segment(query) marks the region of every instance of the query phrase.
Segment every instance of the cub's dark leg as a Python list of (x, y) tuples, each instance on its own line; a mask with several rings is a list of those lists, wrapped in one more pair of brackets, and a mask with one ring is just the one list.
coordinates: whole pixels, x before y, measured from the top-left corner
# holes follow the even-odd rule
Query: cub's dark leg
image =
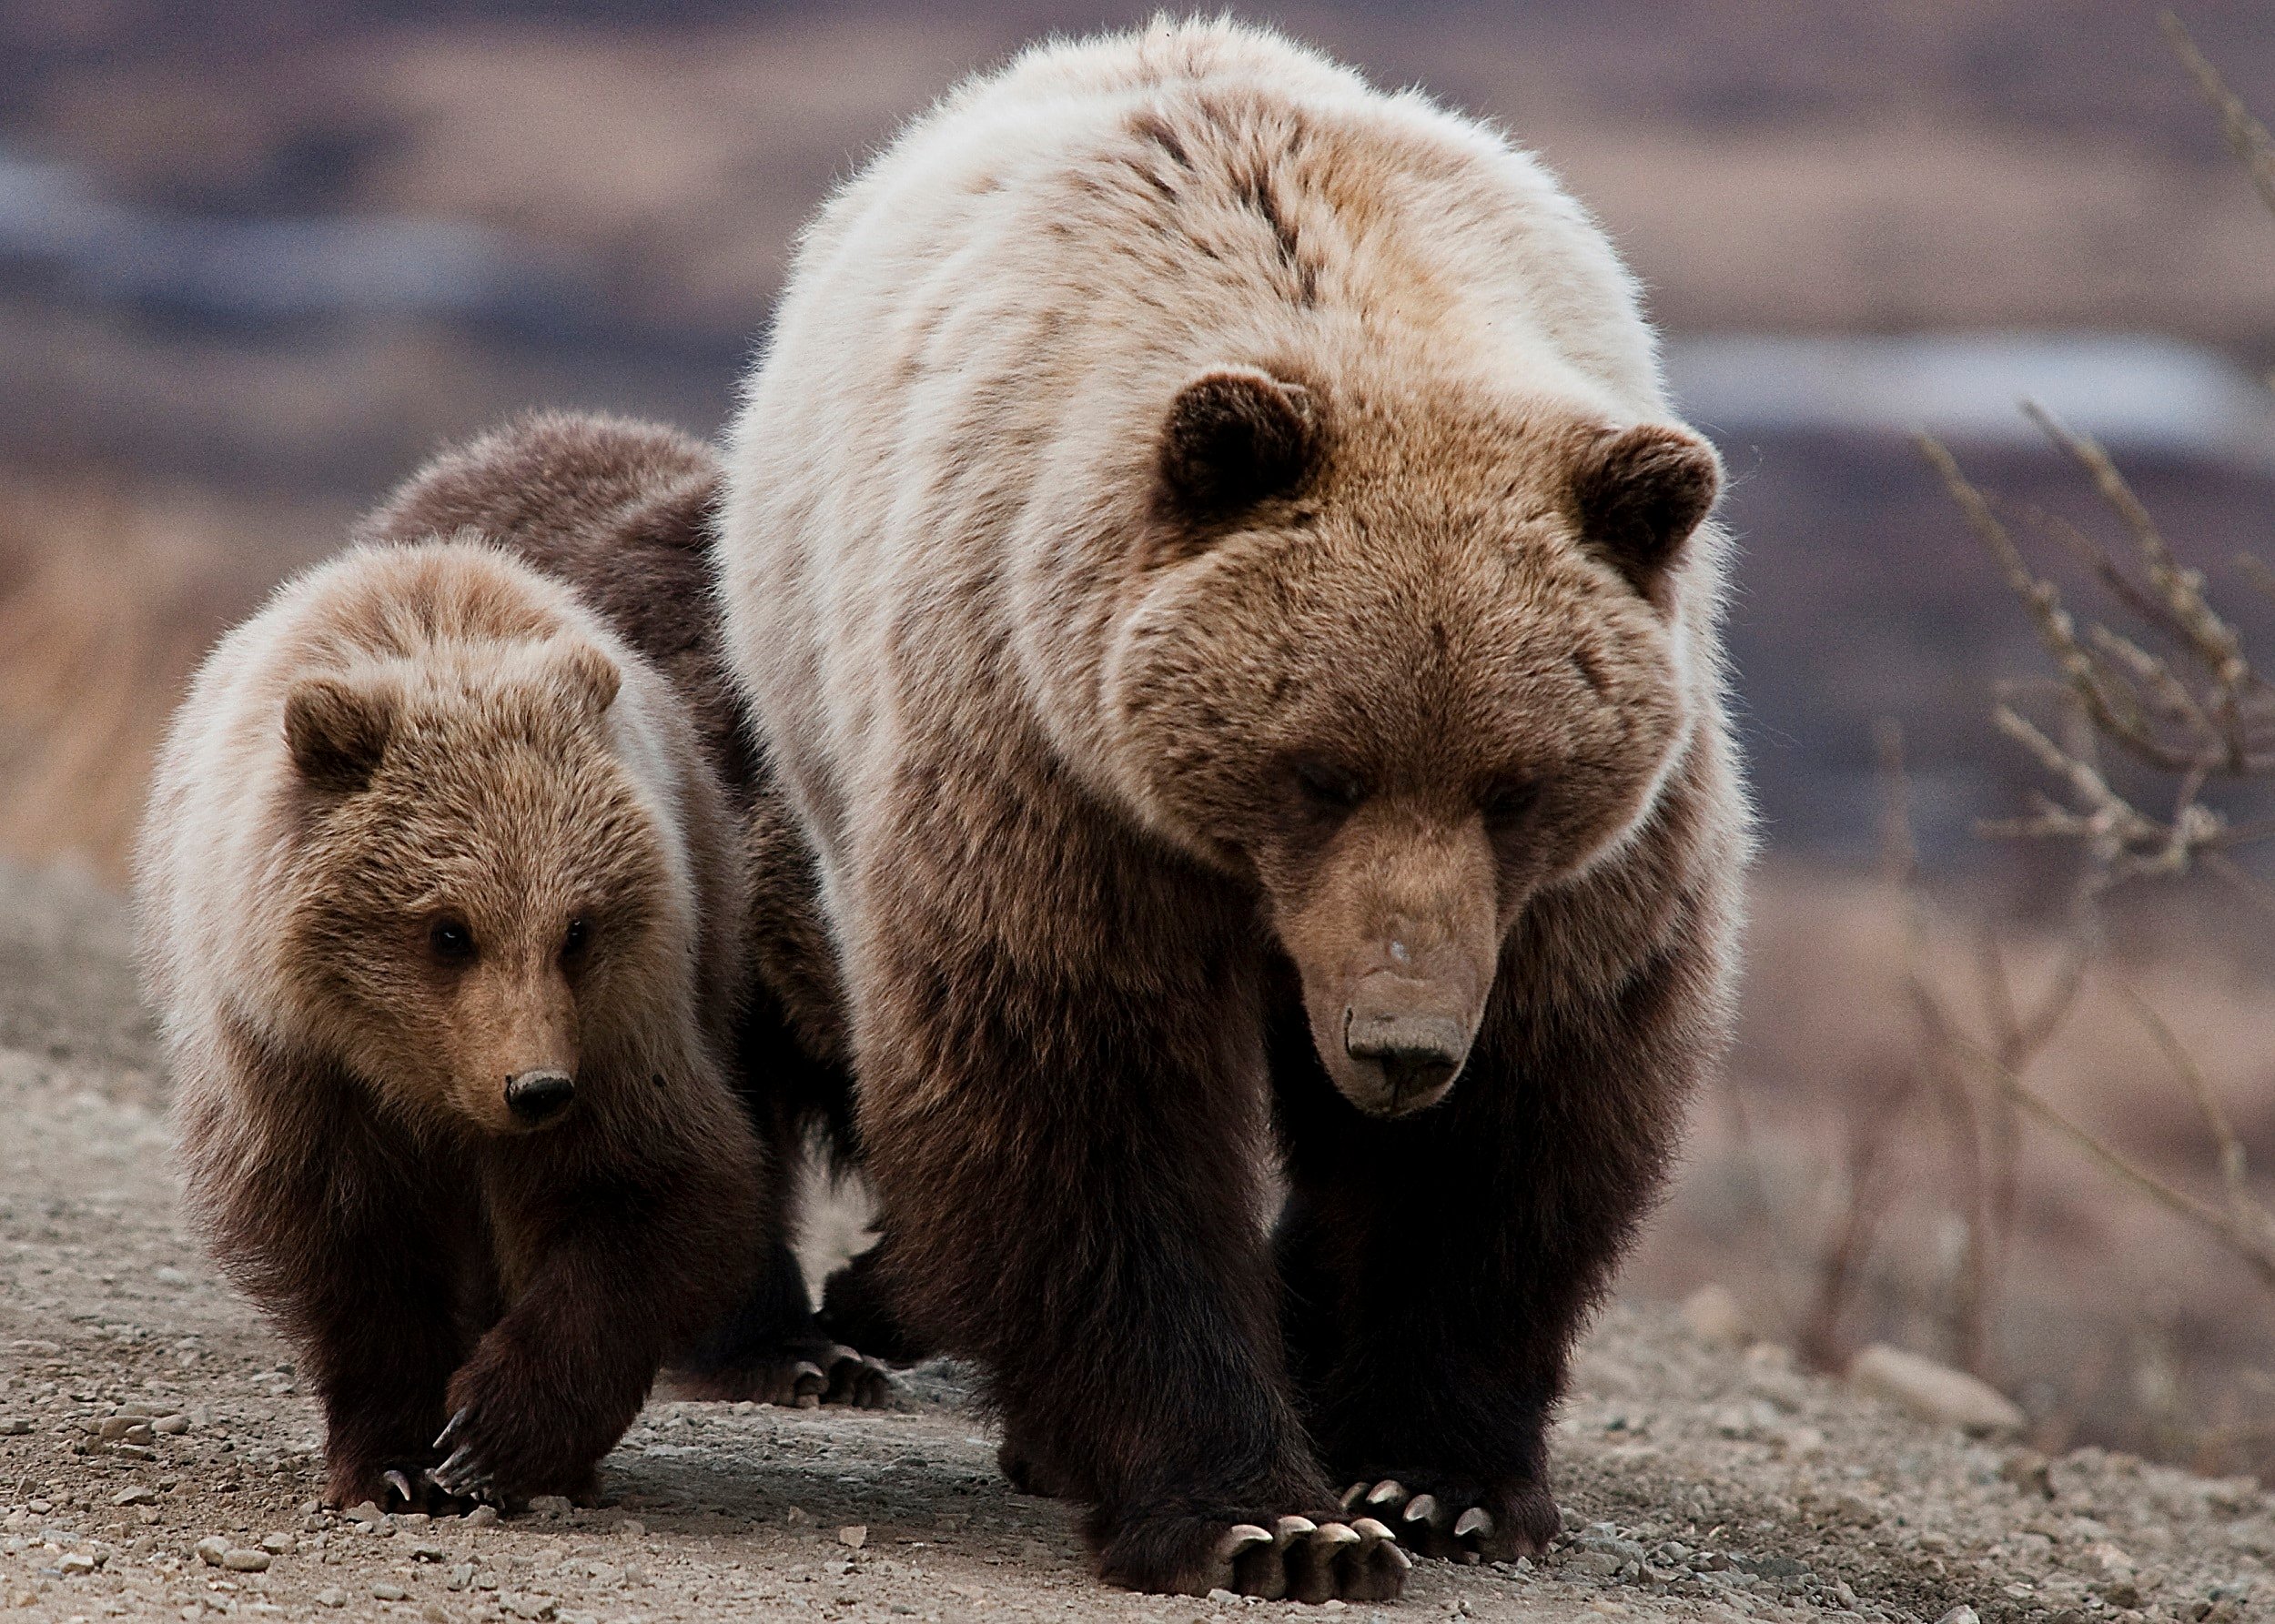
[(1521, 1006), (1505, 973), (1465, 1068), (1445, 1101), (1404, 1119), (1366, 1117), (1337, 1094), (1319, 1064), (1292, 986), (1276, 997), (1271, 1044), (1276, 1101), (1292, 1189), (1275, 1236), (1286, 1296), (1283, 1314), (1310, 1425), (1354, 1514), (1372, 1511), (1428, 1553), (1501, 1558), (1538, 1552), (1559, 1525), (1545, 1467), (1548, 1410), (1563, 1389), (1572, 1345), (1656, 1189), (1704, 1039), (1668, 1013), (1696, 971), (1673, 954), (1646, 964), (1620, 990), (1598, 1002)]
[[(996, 940), (898, 890), (906, 862), (868, 880), (891, 933), (854, 943), (874, 993), (862, 1013), (863, 1138), (892, 1241), (891, 1277), (917, 1326), (982, 1365), (1012, 1444), (1047, 1480), (1094, 1500), (1086, 1528), (1107, 1579), (1138, 1589), (1200, 1594), (1218, 1587), (1308, 1599), (1396, 1594), (1407, 1560), (1380, 1528), (1345, 1525), (1297, 1417), (1285, 1377), (1270, 1258), (1258, 1223), (1268, 1113), (1254, 1008), (1228, 1007), (1249, 983), (1230, 928), (1218, 953), (1196, 953), (1190, 936), (1146, 962), (1193, 967), (1188, 982), (1066, 981), (1068, 964), (1122, 963), (1119, 952), (1028, 952), (1013, 916), (999, 920), (1014, 939)], [(1143, 926), (1098, 907), (1110, 884), (1075, 899), (1040, 899), (1054, 921), (1084, 920), (1126, 944)]]
[(448, 1385), (449, 1422), (438, 1442), (448, 1453), (430, 1477), (444, 1492), (513, 1505), (546, 1492), (590, 1502), (596, 1493), (596, 1465), (635, 1417), (667, 1353), (698, 1337), (747, 1286), (755, 1256), (756, 1191), (763, 1175), (755, 1144), (731, 1145), (739, 1119), (723, 1111), (716, 1135), (697, 1136), (685, 1160), (650, 1159), (580, 1177), (571, 1160), (530, 1153), (542, 1140), (517, 1142), (489, 1171), (513, 1301)]
[(447, 1387), (470, 1340), (465, 1316), (487, 1265), (487, 1237), (468, 1182), (445, 1176), (413, 1182), (411, 1173), (436, 1171), (377, 1125), (343, 1115), (280, 1154), (244, 1159), (257, 1170), (219, 1205), (216, 1237), (229, 1272), (276, 1314), (298, 1352), (326, 1413), (327, 1503), (425, 1508), (432, 1495), (425, 1469), (439, 1459), (432, 1443), (446, 1417)]

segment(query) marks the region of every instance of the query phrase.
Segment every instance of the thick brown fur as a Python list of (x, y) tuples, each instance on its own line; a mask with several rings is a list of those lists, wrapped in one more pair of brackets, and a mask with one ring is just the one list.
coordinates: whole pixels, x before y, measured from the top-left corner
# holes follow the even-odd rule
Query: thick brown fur
[[(1556, 1527), (1544, 1429), (1575, 1335), (1658, 1188), (1687, 1098), (1726, 1033), (1747, 816), (1728, 741), (1716, 632), (1725, 540), (1706, 516), (1720, 481), (1714, 452), (1672, 417), (1632, 281), (1580, 207), (1498, 134), (1238, 24), (1169, 24), (1043, 49), (955, 93), (845, 187), (806, 235), (731, 440), (719, 530), (730, 654), (815, 846), (860, 1074), (860, 1126), (906, 1307), (922, 1329), (985, 1367), (1019, 1478), (1085, 1498), (1102, 1574), (1140, 1589), (1377, 1597), (1398, 1588), (1390, 1565), (1274, 1566), (1251, 1540), (1337, 1517), (1352, 1483), (1425, 1550), (1500, 1558), (1537, 1551)], [(1267, 1240), (1275, 1155), (1291, 1192)]]
[[(467, 530), (485, 536), (566, 586), (670, 681), (739, 820), (747, 843), (743, 954), (751, 977), (733, 1039), (733, 1078), (779, 1168), (795, 1168), (806, 1145), (817, 1138), (842, 1169), (856, 1156), (835, 956), (819, 905), (810, 844), (776, 782), (723, 660), (708, 540), (721, 469), (713, 449), (668, 427), (581, 412), (535, 412), (439, 455), (358, 527), (366, 542), (407, 542)], [(920, 1354), (873, 1286), (874, 1260), (832, 1279), (828, 1325), (816, 1323), (791, 1246), (797, 1222), (794, 1182), (784, 1176), (769, 1186), (759, 1225), (768, 1260), (754, 1292), (680, 1368), (682, 1387), (709, 1397), (883, 1403), (886, 1387), (874, 1367), (849, 1359), (844, 1344), (892, 1359)], [(796, 1391), (814, 1367), (826, 1378), (818, 1395)]]
[(169, 1047), (189, 1204), (225, 1266), (297, 1343), (327, 1413), (328, 1498), (335, 1503), (474, 1493), (511, 1504), (540, 1492), (591, 1497), (596, 1464), (635, 1415), (667, 1354), (690, 1346), (750, 1288), (761, 1208), (774, 1174), (723, 1073), (741, 992), (743, 857), (733, 818), (669, 686), (568, 592), (483, 543), (354, 550), (290, 583), (219, 645), (194, 683), (163, 752), (139, 855), (138, 913), (144, 963)]

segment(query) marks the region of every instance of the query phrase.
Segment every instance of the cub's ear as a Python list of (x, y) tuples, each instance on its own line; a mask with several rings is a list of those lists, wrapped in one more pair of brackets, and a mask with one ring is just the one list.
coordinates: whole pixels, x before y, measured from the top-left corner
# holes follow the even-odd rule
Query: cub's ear
[(383, 757), (393, 721), (389, 699), (332, 676), (302, 679), (290, 689), (285, 703), (284, 731), (296, 770), (311, 787), (329, 793), (351, 794), (366, 788)]
[(1721, 486), (1720, 461), (1711, 446), (1696, 436), (1669, 426), (1648, 424), (1605, 435), (1582, 452), (1572, 480), (1583, 540), (1600, 550), (1646, 597), (1657, 601), (1666, 569), (1714, 505)]
[(570, 692), (590, 705), (594, 715), (605, 714), (621, 691), (622, 672), (616, 663), (602, 651), (587, 641), (568, 641), (560, 664)]
[(1181, 518), (1202, 520), (1227, 518), (1267, 499), (1294, 492), (1312, 474), (1320, 457), (1322, 436), (1318, 408), (1309, 390), (1256, 368), (1239, 367), (1212, 370), (1183, 387), (1172, 402), (1163, 429), (1158, 456), (1158, 476), (1165, 504)]

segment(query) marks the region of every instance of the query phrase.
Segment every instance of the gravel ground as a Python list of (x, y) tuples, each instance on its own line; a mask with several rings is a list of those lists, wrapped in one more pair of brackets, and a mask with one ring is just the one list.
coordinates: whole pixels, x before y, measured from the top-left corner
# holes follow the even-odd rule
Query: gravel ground
[[(258, 1618), (635, 1624), (725, 1618), (1215, 1619), (1295, 1613), (1294, 1604), (1133, 1597), (1089, 1578), (1066, 1508), (1014, 1494), (993, 1470), (994, 1437), (963, 1408), (966, 1383), (945, 1365), (908, 1374), (896, 1412), (857, 1414), (654, 1401), (604, 1468), (609, 1505), (587, 1511), (555, 1503), (506, 1521), (319, 1511), (320, 1424), (282, 1345), (217, 1280), (179, 1222), (148, 1025), (134, 1011), (116, 904), (88, 882), (0, 871), (0, 1617), (44, 1619)], [(2275, 1618), (2275, 1503), (2248, 1480), (2207, 1480), (2090, 1449), (2051, 1461), (1997, 1441), (1972, 1439), (1795, 1369), (1779, 1347), (1701, 1335), (1672, 1310), (1622, 1305), (1590, 1338), (1558, 1437), (1567, 1536), (1539, 1566), (1419, 1564), (1401, 1603), (1320, 1609), (1375, 1618), (1768, 1619), (1982, 1621), (1991, 1624), (2225, 1624)]]

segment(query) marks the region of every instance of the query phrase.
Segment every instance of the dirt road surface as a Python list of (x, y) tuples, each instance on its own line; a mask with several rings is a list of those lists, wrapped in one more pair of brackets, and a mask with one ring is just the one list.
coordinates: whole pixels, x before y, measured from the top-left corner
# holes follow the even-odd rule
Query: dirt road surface
[(1592, 1334), (1558, 1429), (1558, 1479), (1568, 1533), (1539, 1565), (1419, 1564), (1401, 1602), (1300, 1610), (1292, 1603), (1128, 1596), (1089, 1576), (1067, 1507), (1015, 1494), (994, 1470), (991, 1432), (964, 1407), (965, 1380), (946, 1366), (913, 1373), (895, 1412), (865, 1414), (654, 1401), (606, 1465), (604, 1508), (549, 1507), (504, 1521), (319, 1511), (320, 1423), (284, 1345), (217, 1279), (177, 1218), (162, 1082), (133, 989), (118, 903), (88, 881), (0, 870), (0, 1619), (269, 1619), (642, 1624), (713, 1619), (1218, 1619), (1312, 1616), (1533, 1620), (1942, 1620), (1963, 1607), (1988, 1624), (2229, 1624), (2275, 1618), (2275, 1508), (2247, 1480), (2206, 1480), (2090, 1450), (2049, 1462), (2006, 1441), (1969, 1438), (1795, 1369), (1777, 1347), (1703, 1337), (1667, 1309), (1615, 1307)]

